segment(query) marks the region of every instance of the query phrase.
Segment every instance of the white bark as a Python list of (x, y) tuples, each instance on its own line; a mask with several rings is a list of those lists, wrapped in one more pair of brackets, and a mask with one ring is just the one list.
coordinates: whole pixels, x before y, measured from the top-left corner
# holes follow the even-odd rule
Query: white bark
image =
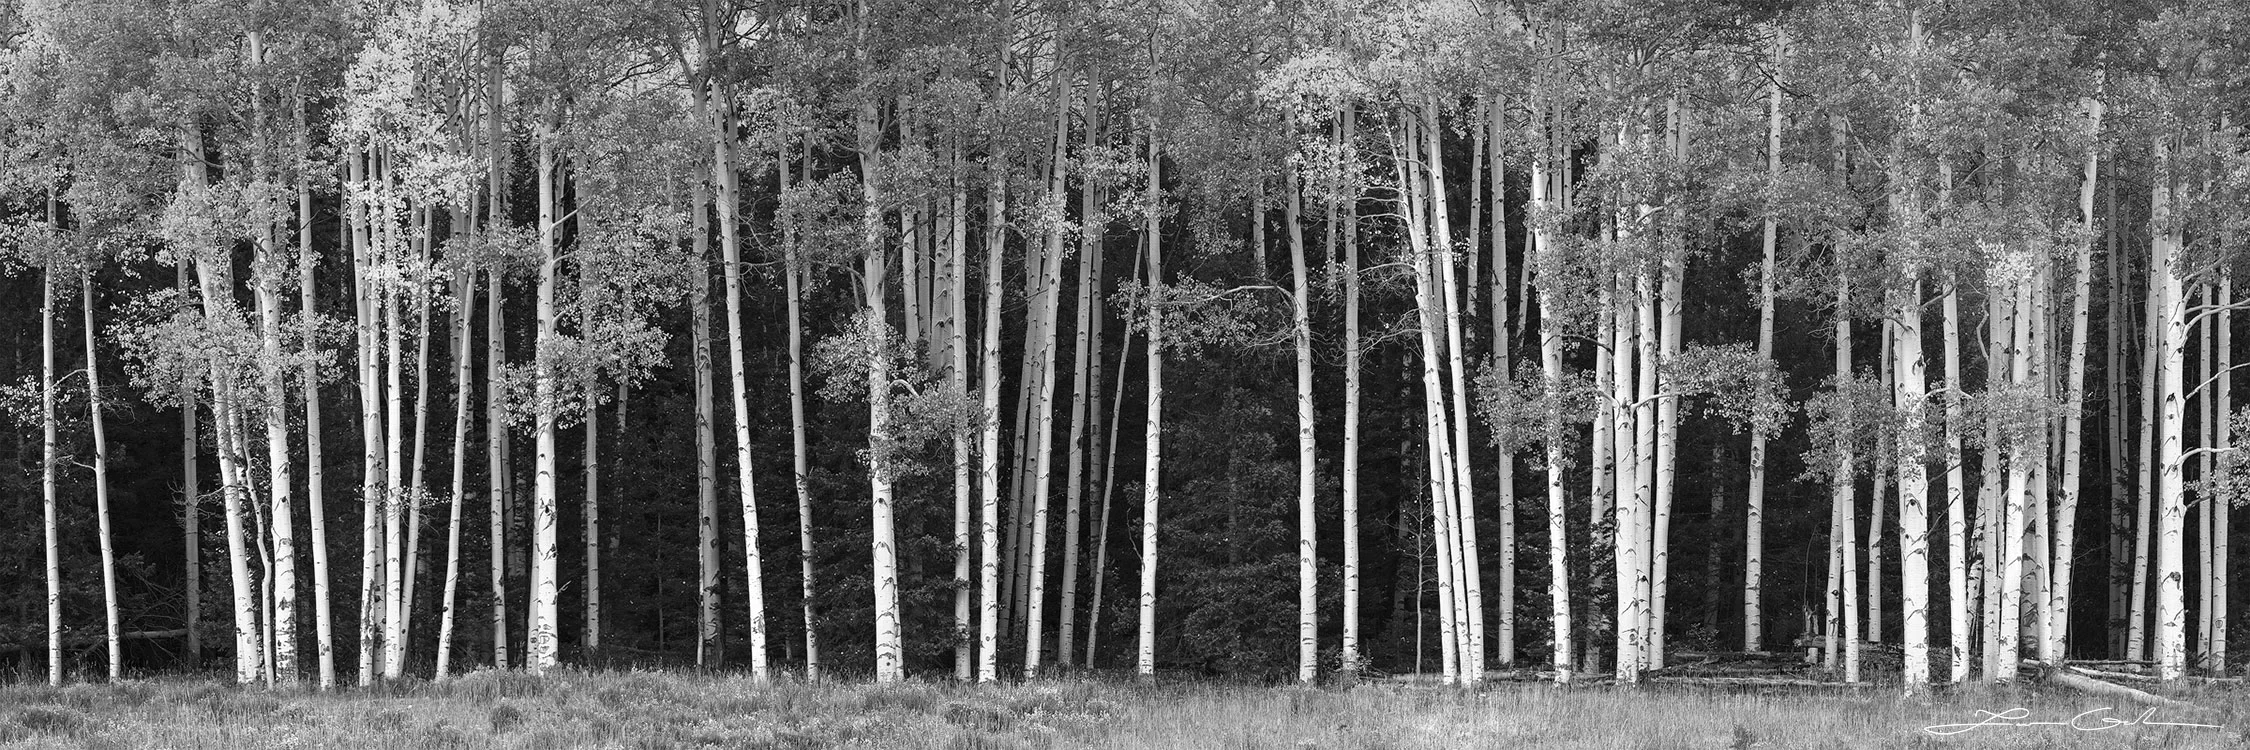
[[(1140, 520), (1139, 611), (1136, 673), (1143, 682), (1155, 680), (1156, 585), (1158, 514), (1161, 497), (1162, 426), (1164, 318), (1155, 302), (1164, 287), (1160, 214), (1152, 212), (1145, 228), (1147, 283), (1152, 302), (1147, 309), (1147, 391), (1144, 444), (1145, 448), (1142, 515)], [(1152, 120), (1147, 142), (1148, 174), (1146, 199), (1151, 207), (1162, 201), (1160, 152)]]

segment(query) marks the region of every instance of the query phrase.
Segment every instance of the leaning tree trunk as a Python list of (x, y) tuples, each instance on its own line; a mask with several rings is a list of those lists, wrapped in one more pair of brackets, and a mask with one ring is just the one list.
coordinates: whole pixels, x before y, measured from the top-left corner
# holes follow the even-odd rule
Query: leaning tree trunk
[(456, 272), (454, 282), (456, 303), (451, 330), (454, 369), (455, 417), (453, 433), (452, 472), (448, 508), (446, 565), (440, 604), (440, 623), (436, 654), (435, 680), (444, 680), (450, 677), (461, 567), (461, 528), (467, 479), (468, 436), (473, 413), (470, 405), (473, 377), (473, 357), (471, 349), (470, 317), (475, 296), (474, 272), (465, 268)]
[[(115, 555), (110, 507), (107, 452), (108, 444), (103, 413), (99, 363), (96, 353), (96, 343), (99, 337), (94, 318), (92, 270), (88, 269), (81, 276), (81, 296), (83, 319), (83, 333), (90, 419), (94, 445), (93, 467), (96, 491), (96, 511), (99, 530), (103, 587), (108, 678), (113, 683), (122, 679), (122, 656)], [(285, 528), (286, 518), (277, 511), (275, 528), (278, 532)], [(282, 497), (285, 490), (277, 489), (277, 496)], [(284, 591), (294, 594), (292, 586)]]
[[(744, 520), (744, 549), (746, 569), (745, 597), (748, 602), (750, 666), (754, 682), (770, 682), (768, 657), (762, 556), (758, 543), (759, 530), (757, 502), (751, 457), (749, 390), (746, 375), (746, 336), (743, 315), (743, 263), (740, 251), (738, 210), (740, 199), (738, 174), (735, 167), (732, 147), (734, 127), (732, 114), (721, 110), (708, 117), (715, 128), (713, 140), (713, 168), (715, 176), (728, 323), (730, 379), (738, 486)], [(708, 96), (697, 100), (708, 110), (712, 108)]]

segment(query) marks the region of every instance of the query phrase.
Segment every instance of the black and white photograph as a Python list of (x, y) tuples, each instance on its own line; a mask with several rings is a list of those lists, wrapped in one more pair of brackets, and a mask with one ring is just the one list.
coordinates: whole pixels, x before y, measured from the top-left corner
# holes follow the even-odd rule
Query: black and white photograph
[(2250, 158), (2250, 4), (2237, 0), (0, 0), (0, 748), (1253, 750), (2250, 747), (2250, 637), (2230, 643), (2232, 506), (2249, 501), (2250, 340)]

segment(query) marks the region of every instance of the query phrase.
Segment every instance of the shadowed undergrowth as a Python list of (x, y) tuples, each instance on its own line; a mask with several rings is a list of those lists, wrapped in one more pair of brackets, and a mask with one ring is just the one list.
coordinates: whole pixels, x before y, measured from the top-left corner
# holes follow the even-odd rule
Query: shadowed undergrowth
[[(0, 747), (201, 749), (335, 747), (429, 750), (504, 748), (922, 748), (1041, 750), (1053, 748), (1388, 749), (1523, 747), (1657, 750), (1674, 748), (2051, 747), (2107, 748), (2240, 747), (2250, 742), (2250, 699), (2219, 688), (2182, 696), (2219, 710), (2207, 715), (2160, 710), (2151, 720), (2226, 725), (2221, 729), (2128, 724), (2090, 732), (2063, 726), (1983, 727), (1950, 737), (1930, 736), (1923, 726), (1976, 722), (1980, 710), (2029, 709), (2028, 721), (2061, 721), (2111, 704), (2082, 697), (1974, 687), (1926, 700), (1881, 693), (1822, 694), (1673, 688), (1629, 690), (1500, 684), (1473, 693), (1441, 688), (1371, 685), (1345, 690), (1170, 684), (1152, 687), (1082, 678), (987, 686), (915, 681), (896, 685), (783, 681), (761, 687), (743, 677), (650, 672), (564, 672), (544, 677), (485, 670), (440, 683), (405, 681), (329, 694), (248, 688), (177, 678), (63, 687), (0, 687)], [(2088, 727), (2141, 716), (2136, 708), (2121, 706), (2080, 720)]]

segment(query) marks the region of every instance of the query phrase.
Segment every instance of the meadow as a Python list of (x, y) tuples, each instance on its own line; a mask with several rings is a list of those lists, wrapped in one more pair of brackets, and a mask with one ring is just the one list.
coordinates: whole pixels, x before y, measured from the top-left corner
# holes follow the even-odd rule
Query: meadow
[[(1817, 692), (1650, 685), (1633, 689), (1498, 683), (1476, 690), (1375, 682), (1348, 688), (1268, 687), (1190, 683), (1148, 685), (1087, 676), (985, 686), (919, 681), (883, 686), (860, 682), (780, 682), (760, 687), (742, 676), (643, 671), (563, 672), (545, 677), (483, 670), (440, 683), (405, 681), (327, 693), (235, 687), (210, 680), (165, 677), (104, 684), (0, 687), (0, 748), (227, 750), (266, 748), (372, 748), (415, 750), (510, 748), (944, 748), (948, 749), (1179, 748), (1239, 749), (1610, 748), (1629, 750), (1688, 748), (2205, 748), (2250, 747), (2250, 694), (2213, 686), (2178, 695), (2212, 710), (2162, 709), (2142, 721), (2144, 709), (2071, 694), (1978, 686), (1928, 698), (1910, 698), (1886, 689)], [(2025, 722), (2078, 720), (2079, 726), (1989, 726), (1940, 737), (1924, 727), (1978, 722), (1980, 710), (1998, 712), (2021, 707)], [(2218, 729), (2163, 725), (2154, 722), (2216, 724)]]

